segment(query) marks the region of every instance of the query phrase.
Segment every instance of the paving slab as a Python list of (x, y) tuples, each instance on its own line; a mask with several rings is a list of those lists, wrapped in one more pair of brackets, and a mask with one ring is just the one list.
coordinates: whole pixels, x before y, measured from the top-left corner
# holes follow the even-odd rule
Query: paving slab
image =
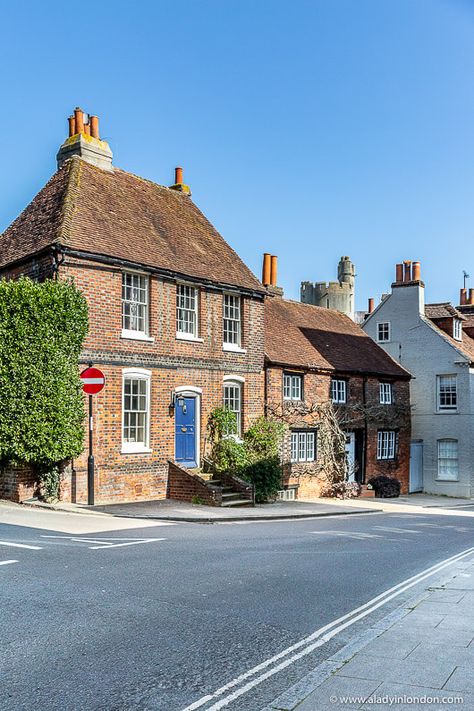
[[(427, 687), (409, 685), (404, 683), (382, 683), (370, 698), (358, 708), (365, 710), (373, 710), (393, 708), (399, 711), (409, 711), (425, 709), (440, 711), (442, 709), (470, 709), (474, 709), (474, 696), (459, 691), (455, 692), (443, 690), (441, 691)], [(316, 711), (316, 707), (312, 710)]]
[(429, 666), (420, 662), (396, 659), (395, 657), (385, 657), (375, 660), (364, 651), (358, 654), (339, 671), (336, 676), (352, 677), (372, 680), (399, 682), (402, 678), (405, 683), (412, 685), (425, 686), (441, 690), (455, 670), (456, 665), (449, 661), (442, 662), (435, 658)]
[[(328, 709), (337, 709), (339, 706), (345, 708), (357, 709), (361, 708), (363, 701), (371, 696), (381, 684), (381, 681), (376, 681), (361, 679), (352, 679), (341, 677), (332, 677), (319, 686), (317, 691), (312, 694), (300, 704), (296, 707), (296, 711), (316, 711)], [(354, 696), (359, 700), (351, 702), (347, 699)]]

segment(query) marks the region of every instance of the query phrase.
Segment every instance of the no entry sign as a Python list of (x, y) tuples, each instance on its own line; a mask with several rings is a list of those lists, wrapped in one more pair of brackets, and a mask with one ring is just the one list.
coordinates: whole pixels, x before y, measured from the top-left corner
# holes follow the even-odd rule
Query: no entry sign
[(82, 382), (83, 391), (87, 394), (92, 395), (99, 393), (103, 388), (105, 384), (105, 377), (101, 370), (93, 367), (89, 367), (83, 371), (80, 375)]

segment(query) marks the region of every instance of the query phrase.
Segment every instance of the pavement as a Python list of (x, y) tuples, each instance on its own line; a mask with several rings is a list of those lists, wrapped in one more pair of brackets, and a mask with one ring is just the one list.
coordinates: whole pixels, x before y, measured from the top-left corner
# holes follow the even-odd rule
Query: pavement
[[(0, 506), (0, 582), (2, 593), (0, 676), (2, 680), (2, 711), (37, 708), (46, 711), (146, 711), (258, 711), (286, 707), (277, 700), (290, 699), (296, 709), (304, 703), (317, 711), (325, 705), (311, 695), (326, 692), (324, 684), (350, 670), (349, 684), (380, 687), (380, 681), (442, 691), (461, 690), (473, 709), (465, 687), (450, 688), (450, 679), (461, 680), (464, 661), (452, 656), (442, 667), (444, 647), (472, 647), (473, 632), (469, 610), (470, 592), (455, 586), (471, 582), (471, 570), (465, 566), (473, 555), (474, 520), (419, 512), (292, 519), (217, 521), (213, 525), (58, 511), (17, 506)], [(408, 649), (406, 645), (428, 620), (429, 627), (423, 643), (438, 646), (432, 661), (403, 665), (399, 656), (419, 653), (418, 636)], [(451, 594), (442, 603), (447, 613), (423, 609), (427, 595), (444, 588)], [(384, 638), (375, 658), (364, 651), (377, 638)], [(348, 666), (359, 653), (372, 660), (352, 669)]]
[(427, 585), (424, 591), (367, 630), (271, 703), (261, 711), (323, 711), (327, 709), (379, 709), (394, 708), (400, 710), (457, 708), (474, 709), (474, 558), (472, 554), (454, 565), (454, 569), (442, 583)]
[(224, 521), (287, 519), (309, 518), (327, 516), (373, 513), (382, 508), (372, 507), (368, 508), (361, 502), (357, 505), (346, 506), (346, 502), (340, 501), (336, 504), (323, 499), (309, 502), (305, 501), (279, 502), (246, 507), (217, 507), (191, 504), (167, 499), (161, 500), (89, 506), (59, 502), (54, 504), (47, 504), (37, 501), (26, 502), (27, 506), (71, 513), (105, 515), (145, 519), (205, 523)]

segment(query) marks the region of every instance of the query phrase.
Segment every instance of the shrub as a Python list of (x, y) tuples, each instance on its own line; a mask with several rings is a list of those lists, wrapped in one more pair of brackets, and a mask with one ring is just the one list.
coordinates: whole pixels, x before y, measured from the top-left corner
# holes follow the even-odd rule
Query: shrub
[(72, 283), (50, 280), (40, 283), (24, 277), (18, 280), (0, 281), (0, 461), (23, 462), (36, 464), (41, 472), (48, 472), (45, 483), (48, 496), (55, 496), (58, 477), (54, 472), (54, 465), (82, 453), (84, 437), (83, 424), (85, 414), (83, 397), (79, 375), (78, 361), (88, 326), (87, 305), (84, 297)]
[(232, 437), (227, 437), (220, 440), (214, 445), (212, 455), (214, 467), (217, 472), (227, 472), (237, 474), (248, 464), (248, 459), (246, 450), (243, 443), (237, 441)]
[(375, 495), (380, 498), (391, 498), (400, 496), (401, 485), (400, 481), (396, 478), (380, 475), (379, 476), (373, 477), (368, 480), (368, 484), (372, 486), (375, 491)]
[(254, 484), (255, 488), (255, 498), (257, 503), (263, 503), (269, 500), (275, 499), (277, 491), (281, 488), (281, 466), (278, 454), (270, 457), (260, 458), (250, 463), (241, 470), (240, 475), (246, 480)]

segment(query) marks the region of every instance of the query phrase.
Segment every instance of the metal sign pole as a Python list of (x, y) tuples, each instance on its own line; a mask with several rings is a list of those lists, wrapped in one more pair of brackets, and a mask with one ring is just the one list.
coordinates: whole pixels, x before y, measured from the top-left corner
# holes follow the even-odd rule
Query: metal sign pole
[(89, 395), (89, 450), (87, 474), (88, 492), (88, 505), (94, 505), (94, 468), (95, 470), (93, 451), (93, 414), (92, 395)]

